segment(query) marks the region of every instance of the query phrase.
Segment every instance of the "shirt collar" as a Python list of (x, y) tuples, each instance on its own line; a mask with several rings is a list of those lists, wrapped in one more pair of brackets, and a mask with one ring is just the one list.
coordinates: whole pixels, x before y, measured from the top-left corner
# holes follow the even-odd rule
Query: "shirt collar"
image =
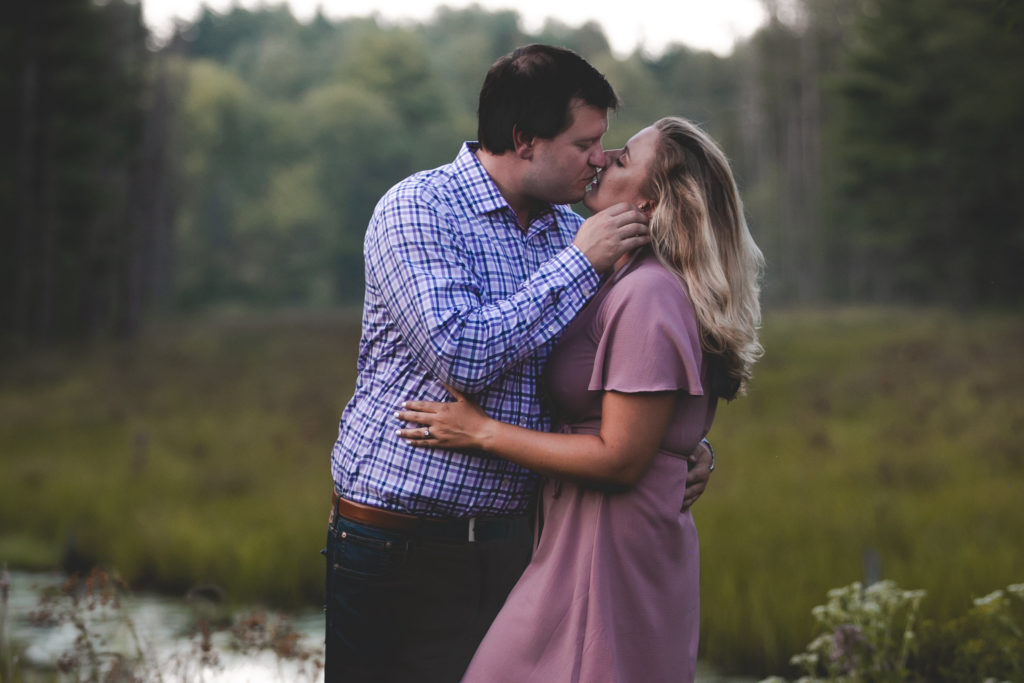
[[(453, 164), (455, 174), (460, 178), (462, 186), (467, 188), (467, 197), (473, 210), (479, 215), (501, 210), (507, 210), (510, 216), (514, 213), (506, 200), (475, 154), (480, 144), (475, 141), (467, 141), (463, 145)], [(554, 206), (549, 206), (533, 218), (527, 232), (528, 237), (557, 225), (557, 212)]]
[(462, 147), (453, 164), (454, 173), (460, 180), (460, 186), (466, 188), (467, 198), (473, 210), (479, 215), (506, 208), (510, 208), (507, 202), (498, 189), (494, 182), (475, 155), (475, 151), (479, 148), (479, 143), (472, 141), (467, 141)]

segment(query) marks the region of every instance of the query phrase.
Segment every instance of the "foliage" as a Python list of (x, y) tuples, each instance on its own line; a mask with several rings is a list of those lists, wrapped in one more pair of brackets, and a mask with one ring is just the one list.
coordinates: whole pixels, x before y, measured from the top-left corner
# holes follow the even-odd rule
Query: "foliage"
[(0, 148), (0, 223), (5, 245), (0, 254), (0, 334), (42, 341), (87, 336), (99, 330), (129, 334), (138, 328), (144, 303), (158, 295), (163, 284), (158, 248), (163, 244), (166, 215), (161, 211), (166, 170), (161, 145), (167, 110), (164, 83), (152, 55), (147, 51), (139, 4), (118, 0), (98, 4), (89, 0), (55, 0), (45, 3), (22, 3), (0, 30), (0, 91), (5, 105), (0, 112), (0, 126), (6, 139)]
[(1018, 301), (1024, 292), (1020, 271), (1024, 256), (1024, 211), (1017, 195), (1024, 184), (1024, 134), (1017, 124), (1024, 116), (1024, 100), (1015, 95), (1024, 89), (1024, 5), (1000, 0), (872, 0), (854, 30), (844, 72), (836, 81), (841, 100), (840, 193), (836, 226), (849, 236), (842, 241), (861, 267), (854, 280), (855, 295), (888, 299), (925, 300), (940, 297), (964, 306), (983, 301)]
[(813, 598), (834, 586), (870, 576), (926, 589), (930, 598), (922, 607), (921, 619), (950, 619), (971, 596), (1020, 579), (1020, 556), (1014, 537), (1024, 532), (1024, 519), (1016, 512), (1024, 465), (1019, 426), (1024, 418), (1024, 330), (1018, 317), (987, 314), (963, 317), (936, 311), (846, 309), (832, 312), (768, 312), (762, 337), (766, 350), (747, 397), (720, 407), (710, 436), (719, 462), (706, 494), (693, 511), (701, 535), (702, 575), (701, 655), (730, 671), (777, 671), (810, 639)]
[[(606, 141), (619, 146), (637, 129), (666, 114), (682, 114), (703, 123), (732, 157), (756, 237), (771, 264), (764, 291), (769, 302), (843, 300), (952, 302), (962, 306), (1019, 301), (1022, 216), (1013, 189), (1023, 181), (1014, 122), (1020, 117), (1020, 20), (1016, 5), (999, 0), (934, 5), (924, 0), (807, 0), (795, 3), (765, 3), (770, 20), (726, 58), (673, 45), (660, 56), (612, 54), (597, 24), (571, 27), (552, 20), (532, 36), (521, 29), (516, 12), (442, 8), (428, 22), (385, 25), (371, 18), (299, 24), (281, 8), (205, 13), (170, 47), (191, 59), (212, 60), (253, 89), (256, 111), (276, 111), (267, 131), (315, 129), (321, 135), (287, 137), (288, 143), (254, 164), (241, 149), (236, 164), (262, 176), (257, 187), (195, 172), (184, 183), (189, 190), (229, 196), (258, 209), (231, 213), (222, 221), (186, 210), (182, 228), (238, 235), (223, 248), (235, 258), (225, 259), (203, 249), (190, 249), (180, 268), (183, 301), (193, 305), (226, 300), (260, 305), (316, 305), (358, 300), (361, 293), (360, 243), (369, 214), (382, 191), (406, 174), (451, 160), (460, 141), (474, 137), (476, 94), (488, 64), (520, 43), (544, 40), (576, 49), (605, 72), (624, 98)], [(346, 86), (354, 104), (331, 109), (333, 117), (308, 119), (300, 101), (322, 101), (320, 90)], [(270, 247), (246, 250), (246, 240), (259, 240), (271, 228), (248, 229), (249, 219), (278, 226)], [(296, 195), (268, 189), (293, 186), (297, 167), (315, 179)], [(305, 206), (303, 226), (277, 222), (296, 213), (276, 207), (283, 202)], [(193, 270), (217, 271), (231, 287), (204, 286)], [(311, 138), (345, 139), (343, 145), (317, 145)], [(286, 264), (266, 255), (288, 253)]]
[(913, 669), (921, 680), (953, 683), (959, 681), (993, 679), (1014, 681), (1024, 679), (1024, 584), (1014, 584), (973, 601), (973, 607), (965, 614), (949, 621), (928, 620), (922, 626), (922, 638), (917, 655), (911, 662)]
[[(806, 651), (793, 657), (790, 663), (806, 672), (797, 683), (824, 681), (875, 683), (910, 681), (928, 681), (932, 683), (990, 680), (1018, 680), (1024, 670), (1024, 584), (1014, 584), (973, 601), (975, 606), (964, 616), (941, 622), (930, 621), (918, 626), (916, 619), (925, 591), (904, 591), (890, 580), (864, 587), (858, 582), (828, 592), (828, 604), (814, 607), (813, 614), (822, 631), (807, 647)], [(782, 683), (784, 679), (772, 676), (764, 683)]]
[(324, 21), (302, 27), (284, 10), (273, 10), (264, 23), (260, 14), (238, 8), (225, 18), (206, 12), (193, 28), (169, 49), (190, 55), (186, 124), (188, 128), (185, 185), (179, 228), (178, 301), (187, 308), (199, 308), (212, 302), (262, 306), (324, 306), (359, 298), (362, 286), (362, 235), (374, 204), (391, 184), (420, 167), (436, 165), (454, 150), (462, 136), (452, 134), (451, 94), (439, 76), (421, 34), (402, 28), (383, 28), (371, 21), (351, 20), (335, 27)]
[(322, 545), (330, 482), (325, 460), (344, 402), (353, 387), (358, 315), (337, 318), (281, 318), (276, 321), (206, 321), (188, 326), (169, 323), (154, 328), (141, 340), (86, 352), (45, 352), (4, 367), (0, 384), (0, 450), (4, 455), (4, 474), (0, 480), (0, 560), (33, 560), (37, 569), (62, 565), (71, 573), (98, 564), (115, 567), (132, 586), (182, 593), (198, 582), (224, 586), (231, 600), (293, 605), (318, 603), (322, 592)]
[(858, 582), (828, 592), (829, 603), (814, 608), (812, 613), (822, 631), (807, 647), (806, 652), (790, 659), (792, 664), (805, 670), (806, 674), (802, 681), (830, 680), (845, 681), (904, 681), (908, 677), (907, 661), (916, 638), (914, 629), (919, 607), (924, 591), (903, 591), (890, 581), (882, 581), (865, 588)]
[(359, 301), (362, 291), (361, 237), (380, 194), (410, 172), (448, 162), (462, 141), (475, 137), (475, 102), (484, 73), (495, 58), (526, 42), (548, 41), (574, 48), (605, 72), (624, 98), (605, 141), (614, 147), (658, 117), (676, 113), (702, 122), (734, 162), (752, 229), (770, 264), (763, 295), (771, 303), (841, 301), (954, 303), (959, 306), (1015, 305), (1021, 300), (1024, 215), (1016, 191), (1024, 182), (1021, 91), (1024, 81), (1021, 3), (1007, 0), (806, 0), (766, 3), (767, 23), (726, 57), (672, 45), (662, 55), (615, 55), (596, 23), (570, 26), (551, 20), (533, 34), (522, 29), (517, 12), (440, 8), (428, 21), (387, 24), (374, 17), (299, 22), (285, 5), (203, 12), (159, 47), (146, 34), (137, 2), (63, 0), (27, 5), (0, 29), (0, 95), (15, 104), (0, 113), (10, 144), (0, 146), (0, 221), (11, 248), (0, 252), (0, 334), (20, 342), (135, 333), (151, 310), (229, 308), (322, 308)]

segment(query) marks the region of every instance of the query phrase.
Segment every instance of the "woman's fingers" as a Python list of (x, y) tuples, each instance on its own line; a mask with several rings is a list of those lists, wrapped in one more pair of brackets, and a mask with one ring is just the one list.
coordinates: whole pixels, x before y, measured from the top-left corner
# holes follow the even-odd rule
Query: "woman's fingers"
[(431, 402), (413, 401), (408, 401), (403, 404), (405, 408), (394, 414), (398, 419), (422, 426), (402, 428), (395, 431), (397, 435), (411, 445), (434, 447), (438, 442), (435, 436), (430, 431), (436, 413), (429, 412), (431, 407), (438, 405)]
[(461, 449), (477, 447), (473, 437), (473, 427), (487, 418), (477, 405), (463, 396), (459, 391), (446, 386), (455, 400), (441, 402), (412, 400), (404, 402), (399, 410), (395, 412), (395, 417), (408, 424), (396, 430), (396, 434), (410, 445), (434, 448), (446, 448)]
[(436, 440), (434, 436), (430, 432), (428, 427), (418, 427), (416, 428), (405, 428), (397, 430), (397, 435), (415, 445)]
[(445, 404), (440, 402), (426, 401), (420, 401), (410, 400), (403, 403), (401, 407), (402, 411), (414, 411), (422, 413), (436, 413)]
[(406, 422), (428, 425), (433, 419), (433, 413), (420, 411), (408, 410), (401, 410), (396, 412), (395, 417)]

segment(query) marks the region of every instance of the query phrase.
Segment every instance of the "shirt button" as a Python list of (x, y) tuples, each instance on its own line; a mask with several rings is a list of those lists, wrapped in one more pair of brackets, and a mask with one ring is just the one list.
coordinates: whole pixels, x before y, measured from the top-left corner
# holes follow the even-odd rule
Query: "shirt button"
[(559, 329), (556, 325), (550, 325), (548, 329), (549, 333), (554, 334), (558, 333)]

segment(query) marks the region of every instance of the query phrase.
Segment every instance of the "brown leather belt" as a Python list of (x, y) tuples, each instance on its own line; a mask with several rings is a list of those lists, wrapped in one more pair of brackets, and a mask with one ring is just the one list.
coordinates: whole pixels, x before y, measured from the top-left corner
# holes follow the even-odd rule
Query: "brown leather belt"
[(352, 501), (341, 497), (334, 493), (332, 502), (331, 523), (333, 523), (335, 515), (350, 521), (387, 530), (412, 533), (427, 537), (452, 541), (473, 542), (503, 538), (513, 533), (516, 524), (524, 519), (523, 517), (459, 518), (434, 518), (417, 516), (384, 509)]
[(422, 519), (416, 516), (375, 507), (348, 500), (333, 493), (332, 511), (342, 517), (351, 521), (390, 530), (401, 531), (413, 531), (419, 528)]

